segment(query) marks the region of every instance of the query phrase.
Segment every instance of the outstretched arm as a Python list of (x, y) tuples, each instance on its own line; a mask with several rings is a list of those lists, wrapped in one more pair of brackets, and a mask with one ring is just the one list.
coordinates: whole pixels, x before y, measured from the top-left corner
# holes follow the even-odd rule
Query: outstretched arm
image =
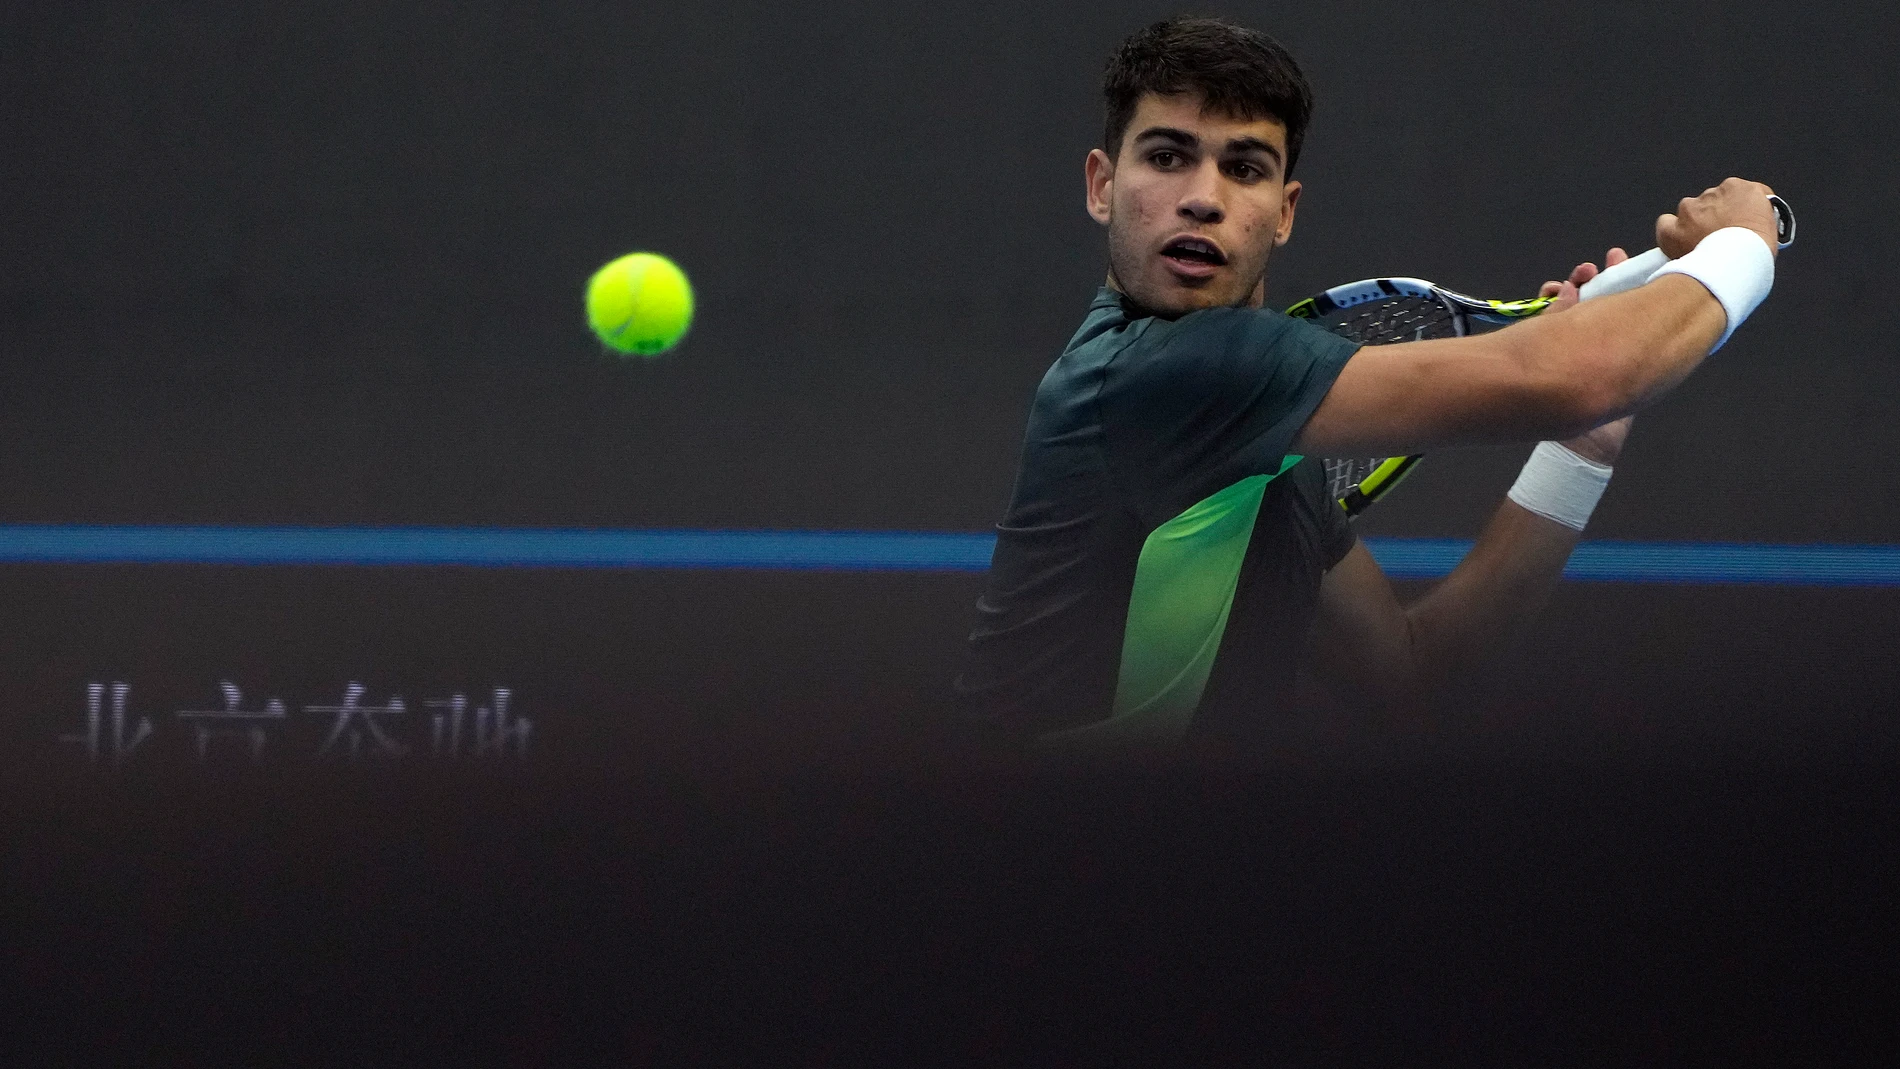
[[(1728, 327), (1726, 311), (1705, 285), (1687, 277), (1669, 274), (1634, 290), (1597, 300), (1560, 316), (1542, 316), (1506, 330), (1476, 336), (1365, 348), (1354, 354), (1296, 440), (1293, 451), (1304, 455), (1343, 456), (1404, 455), (1452, 445), (1567, 438), (1636, 411), (1660, 397), (1692, 372)], [(1671, 257), (1681, 257), (1716, 230), (1739, 225), (1759, 235), (1772, 255), (1776, 247), (1776, 222), (1765, 185), (1732, 179), (1680, 204), (1679, 213), (1659, 217), (1657, 242)]]

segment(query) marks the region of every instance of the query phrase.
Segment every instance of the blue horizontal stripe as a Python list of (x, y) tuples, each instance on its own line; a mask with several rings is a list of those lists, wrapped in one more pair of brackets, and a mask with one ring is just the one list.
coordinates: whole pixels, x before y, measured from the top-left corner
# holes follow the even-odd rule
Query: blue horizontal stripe
[(988, 568), (993, 541), (990, 535), (911, 532), (736, 531), (493, 528), (350, 528), (103, 526), (0, 526), (0, 563), (338, 565), (605, 568), (909, 570), (983, 571)]
[[(434, 566), (980, 572), (987, 569), (995, 539), (989, 534), (924, 532), (752, 531), (394, 527), (388, 528), (0, 525), (0, 563)], [(1596, 541), (1580, 544), (1564, 573), (1567, 579), (1598, 582), (1731, 583), (1900, 587), (1900, 545), (1786, 544)], [(1399, 579), (1433, 579), (1449, 573), (1472, 545), (1461, 539), (1371, 538), (1366, 545), (1388, 574)]]
[[(1828, 586), (1900, 586), (1900, 545), (1727, 543), (1623, 541), (1585, 541), (1573, 553), (1563, 573), (1567, 580), (1594, 582), (1823, 585)], [(1431, 579), (1445, 576), (1467, 553), (1472, 542), (1458, 539), (1367, 538), (1367, 546), (1388, 576), (1406, 579)]]

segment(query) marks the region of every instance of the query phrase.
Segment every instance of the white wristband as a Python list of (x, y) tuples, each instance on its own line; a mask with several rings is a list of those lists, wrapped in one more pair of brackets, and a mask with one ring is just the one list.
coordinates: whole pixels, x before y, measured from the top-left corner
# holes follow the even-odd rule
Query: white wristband
[(1508, 494), (1510, 499), (1525, 509), (1579, 531), (1583, 529), (1609, 481), (1612, 468), (1583, 458), (1558, 442), (1544, 441), (1536, 447)]
[(1755, 231), (1742, 227), (1727, 227), (1709, 234), (1688, 254), (1666, 264), (1649, 277), (1651, 281), (1666, 274), (1685, 274), (1702, 283), (1723, 307), (1727, 320), (1725, 330), (1711, 350), (1719, 349), (1771, 290), (1774, 274), (1774, 256), (1765, 241)]

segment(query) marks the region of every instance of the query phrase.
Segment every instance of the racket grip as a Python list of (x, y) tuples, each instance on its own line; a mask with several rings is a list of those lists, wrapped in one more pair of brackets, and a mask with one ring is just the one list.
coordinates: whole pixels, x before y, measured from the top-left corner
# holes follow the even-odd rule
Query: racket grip
[(1605, 269), (1580, 288), (1580, 300), (1588, 300), (1626, 291), (1643, 285), (1653, 273), (1670, 261), (1667, 255), (1658, 247), (1615, 266)]

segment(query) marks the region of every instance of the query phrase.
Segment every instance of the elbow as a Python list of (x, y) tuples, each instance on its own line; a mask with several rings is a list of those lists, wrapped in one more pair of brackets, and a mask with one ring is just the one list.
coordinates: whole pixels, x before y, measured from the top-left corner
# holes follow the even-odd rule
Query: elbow
[(1618, 385), (1598, 380), (1573, 384), (1563, 397), (1554, 402), (1552, 414), (1553, 428), (1545, 437), (1560, 440), (1583, 434), (1597, 427), (1628, 414), (1635, 410), (1636, 392)]

